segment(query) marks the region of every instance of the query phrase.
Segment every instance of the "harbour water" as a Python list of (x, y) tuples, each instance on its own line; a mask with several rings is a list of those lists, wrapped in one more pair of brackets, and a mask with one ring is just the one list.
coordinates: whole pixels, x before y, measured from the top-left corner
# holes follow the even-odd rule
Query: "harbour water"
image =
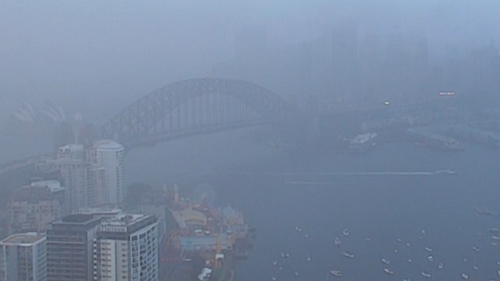
[[(382, 257), (391, 261), (390, 269), (394, 271), (393, 279), (424, 280), (420, 272), (427, 271), (437, 279), (458, 280), (463, 272), (475, 279), (488, 280), (498, 278), (500, 249), (493, 245), (489, 228), (500, 227), (500, 219), (475, 213), (474, 206), (498, 211), (500, 199), (498, 188), (500, 177), (498, 159), (500, 152), (476, 146), (464, 146), (466, 151), (458, 153), (442, 153), (407, 144), (392, 144), (383, 146), (368, 154), (355, 156), (296, 152), (279, 152), (247, 141), (244, 134), (226, 133), (206, 139), (201, 143), (195, 139), (165, 144), (158, 147), (133, 151), (127, 158), (127, 181), (147, 181), (154, 185), (195, 177), (190, 184), (209, 182), (216, 188), (218, 203), (232, 205), (242, 211), (248, 221), (258, 228), (257, 243), (248, 260), (237, 265), (235, 276), (236, 281), (269, 280), (324, 280), (332, 269), (341, 269), (344, 280), (380, 279), (388, 277), (383, 268)], [(427, 172), (444, 169), (456, 171), (456, 175), (396, 174), (402, 172)], [(376, 176), (356, 176), (351, 173), (381, 173)], [(346, 250), (353, 253), (355, 258), (347, 258), (341, 254)], [(342, 243), (340, 248), (334, 246), (334, 237), (339, 237)], [(291, 254), (286, 260), (280, 256), (283, 252)], [(349, 237), (342, 234), (344, 228), (349, 230)], [(305, 184), (289, 184), (300, 180)], [(433, 255), (433, 262), (428, 261), (429, 255)], [(325, 184), (306, 184), (319, 181)], [(425, 247), (432, 248), (432, 253), (426, 251)], [(329, 280), (338, 278), (330, 274)], [(476, 246), (480, 251), (475, 251), (471, 248)], [(301, 233), (295, 229), (300, 225)], [(444, 268), (437, 268), (440, 262)]]

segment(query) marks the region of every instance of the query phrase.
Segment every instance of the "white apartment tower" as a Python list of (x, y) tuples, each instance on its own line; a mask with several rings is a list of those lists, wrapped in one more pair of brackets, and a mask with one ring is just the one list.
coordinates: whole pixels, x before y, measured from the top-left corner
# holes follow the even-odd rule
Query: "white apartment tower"
[(63, 177), (66, 189), (65, 194), (65, 205), (66, 207), (65, 214), (69, 214), (77, 210), (94, 206), (96, 205), (96, 191), (100, 189), (104, 172), (101, 168), (94, 166), (89, 160), (87, 154), (82, 145), (73, 144), (60, 147), (56, 159), (51, 161), (54, 164), (60, 167), (61, 176)]
[(121, 280), (126, 281), (159, 281), (158, 262), (158, 237), (157, 218), (153, 215), (138, 215), (124, 214), (119, 215), (112, 219), (104, 221), (97, 227), (97, 235), (94, 241), (94, 280), (109, 281)]
[(103, 140), (95, 143), (94, 142), (95, 160), (96, 165), (104, 170), (104, 176), (103, 183), (99, 190), (96, 193), (96, 199), (97, 205), (109, 204), (121, 206), (125, 198), (124, 181), (124, 162), (125, 150), (124, 146), (110, 140)]
[(0, 281), (9, 281), (13, 280), (18, 281), (47, 281), (47, 268), (46, 237), (35, 233), (21, 233), (12, 235), (4, 239), (0, 243)]

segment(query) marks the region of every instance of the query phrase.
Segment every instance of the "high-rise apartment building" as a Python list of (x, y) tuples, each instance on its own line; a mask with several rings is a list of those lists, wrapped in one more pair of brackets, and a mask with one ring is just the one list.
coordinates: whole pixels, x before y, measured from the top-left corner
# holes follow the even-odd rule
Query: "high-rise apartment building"
[(119, 215), (112, 219), (104, 221), (97, 227), (97, 236), (94, 242), (94, 280), (110, 281), (114, 280), (133, 281), (157, 281), (159, 277), (158, 266), (158, 239), (157, 218), (153, 215), (137, 215), (126, 214)]
[(34, 233), (22, 233), (12, 235), (4, 239), (0, 243), (0, 281), (47, 281), (46, 244), (46, 240), (45, 236)]
[(41, 233), (45, 232), (49, 223), (62, 217), (64, 210), (64, 194), (65, 190), (58, 181), (41, 181), (35, 182), (30, 185), (21, 187), (17, 189), (9, 202), (7, 206), (8, 214), (8, 221), (7, 226), (9, 234), (25, 232), (36, 232)]
[(95, 142), (94, 146), (95, 156), (95, 161), (96, 165), (104, 170), (104, 176), (103, 183), (97, 191), (96, 196), (97, 205), (110, 204), (121, 206), (125, 198), (124, 181), (124, 162), (125, 150), (124, 146), (110, 140), (104, 140)]
[(101, 218), (90, 215), (77, 214), (67, 216), (55, 222), (51, 223), (47, 231), (47, 271), (48, 281), (85, 281), (92, 280), (93, 272), (92, 268), (93, 258), (92, 247), (96, 232), (96, 226), (101, 222)]
[(100, 190), (104, 173), (103, 169), (96, 166), (89, 161), (88, 152), (84, 150), (83, 145), (67, 145), (59, 148), (57, 158), (51, 162), (60, 168), (61, 175), (64, 180), (64, 186), (66, 187), (65, 198), (65, 203), (66, 207), (65, 214), (70, 214), (80, 209), (91, 207), (96, 205), (96, 190)]

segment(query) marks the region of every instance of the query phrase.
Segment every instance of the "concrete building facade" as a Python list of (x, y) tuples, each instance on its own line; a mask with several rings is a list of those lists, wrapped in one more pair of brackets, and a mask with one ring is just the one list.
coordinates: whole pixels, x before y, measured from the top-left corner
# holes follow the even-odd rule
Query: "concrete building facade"
[(45, 232), (49, 223), (62, 217), (64, 210), (64, 196), (65, 188), (61, 186), (58, 181), (39, 181), (27, 186), (22, 187), (17, 190), (9, 202), (7, 207), (8, 211), (8, 233), (11, 234), (25, 232), (36, 232), (41, 233)]
[(93, 264), (93, 258), (92, 247), (96, 232), (96, 227), (101, 222), (101, 218), (90, 215), (77, 214), (67, 216), (55, 222), (51, 223), (47, 231), (47, 273), (49, 281), (85, 281), (92, 280), (93, 272), (92, 266)]
[(20, 281), (47, 281), (46, 238), (44, 235), (40, 235), (36, 233), (21, 233), (12, 235), (4, 239), (0, 243), (0, 281), (9, 281), (13, 280)]
[(97, 236), (94, 242), (94, 280), (111, 281), (115, 280), (134, 281), (155, 281), (159, 280), (158, 264), (158, 229), (156, 216), (152, 215), (138, 215), (124, 214), (103, 222), (97, 227)]

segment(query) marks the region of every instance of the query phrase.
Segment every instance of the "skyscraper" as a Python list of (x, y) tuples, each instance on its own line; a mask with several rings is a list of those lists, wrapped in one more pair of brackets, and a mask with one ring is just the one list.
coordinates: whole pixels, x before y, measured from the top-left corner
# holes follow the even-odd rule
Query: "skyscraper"
[(47, 281), (46, 244), (46, 240), (45, 236), (34, 233), (21, 233), (12, 235), (4, 239), (0, 243), (0, 281), (9, 281), (13, 280), (20, 281)]
[(138, 215), (126, 214), (116, 216), (115, 218), (104, 221), (97, 227), (97, 234), (94, 243), (94, 280), (111, 281), (117, 280), (132, 281), (158, 281), (158, 228), (156, 215)]
[(102, 186), (96, 191), (97, 205), (108, 204), (114, 204), (118, 206), (121, 206), (125, 198), (124, 181), (124, 159), (125, 151), (124, 146), (115, 142), (108, 140), (103, 140), (94, 143), (95, 157), (95, 162), (97, 166), (104, 169), (104, 180)]
[(78, 215), (70, 215), (63, 218), (50, 224), (47, 231), (47, 271), (48, 281), (85, 281), (92, 280), (93, 272), (92, 268), (93, 260), (92, 246), (96, 231), (96, 226), (101, 222), (101, 218), (88, 215), (76, 214)]
[(99, 186), (101, 185), (103, 173), (102, 169), (91, 163), (88, 159), (87, 153), (82, 145), (71, 144), (59, 148), (56, 159), (51, 161), (51, 163), (57, 165), (60, 169), (61, 175), (64, 179), (65, 193), (65, 205), (66, 207), (65, 214), (71, 214), (71, 212), (84, 208), (92, 207), (96, 205), (96, 190), (99, 190)]

